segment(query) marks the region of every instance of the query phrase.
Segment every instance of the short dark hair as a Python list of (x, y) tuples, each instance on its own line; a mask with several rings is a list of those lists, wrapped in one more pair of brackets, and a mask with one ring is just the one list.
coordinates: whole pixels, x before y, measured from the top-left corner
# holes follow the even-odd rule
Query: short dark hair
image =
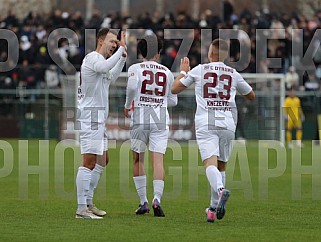
[(118, 35), (117, 31), (116, 31), (113, 29), (105, 28), (103, 28), (99, 30), (97, 36), (97, 43), (99, 39), (104, 38), (105, 38), (108, 33), (111, 33), (117, 36)]
[(229, 47), (227, 41), (226, 41), (222, 39), (216, 39), (212, 41), (212, 45), (218, 49), (218, 50), (223, 51), (228, 51), (229, 49)]
[(153, 58), (154, 56), (160, 53), (163, 46), (161, 39), (157, 38), (156, 35), (146, 35), (148, 36), (144, 36), (138, 43), (138, 50), (144, 58), (149, 59)]

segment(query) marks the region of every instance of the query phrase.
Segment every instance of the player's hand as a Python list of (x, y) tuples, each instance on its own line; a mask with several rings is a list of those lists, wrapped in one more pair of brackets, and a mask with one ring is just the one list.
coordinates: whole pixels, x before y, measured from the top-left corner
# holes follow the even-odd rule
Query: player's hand
[(128, 109), (124, 108), (124, 115), (127, 119), (128, 118), (130, 117), (130, 113), (131, 109)]
[(190, 69), (190, 62), (188, 57), (184, 57), (182, 60), (181, 58), (180, 71), (183, 71), (188, 72)]
[(126, 38), (125, 31), (121, 31), (121, 38), (119, 42), (118, 43), (119, 46), (123, 46), (126, 50), (127, 49), (126, 42)]

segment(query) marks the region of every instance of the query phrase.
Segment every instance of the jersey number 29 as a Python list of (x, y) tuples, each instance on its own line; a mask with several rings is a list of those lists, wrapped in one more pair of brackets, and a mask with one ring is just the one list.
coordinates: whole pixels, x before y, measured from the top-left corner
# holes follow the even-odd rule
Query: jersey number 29
[[(157, 96), (164, 96), (166, 91), (166, 74), (162, 72), (156, 72), (155, 75), (152, 71), (146, 70), (144, 70), (142, 74), (144, 75), (142, 76), (146, 77), (142, 83), (141, 89), (141, 93), (144, 94), (151, 95), (155, 94)], [(153, 89), (149, 89), (148, 90), (147, 85), (154, 85), (152, 84), (156, 83), (157, 87)]]

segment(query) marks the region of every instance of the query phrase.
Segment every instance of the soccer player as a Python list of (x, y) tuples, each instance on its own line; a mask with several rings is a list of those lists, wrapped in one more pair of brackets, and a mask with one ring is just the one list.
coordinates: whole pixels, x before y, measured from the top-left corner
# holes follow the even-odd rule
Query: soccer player
[(302, 139), (302, 122), (303, 122), (305, 118), (301, 107), (300, 99), (296, 96), (294, 88), (293, 88), (289, 90), (288, 96), (285, 100), (283, 105), (283, 109), (285, 117), (286, 123), (286, 137), (287, 143), (289, 148), (293, 148), (292, 139), (292, 130), (296, 128), (296, 138), (297, 142), (296, 145), (300, 147), (303, 145), (301, 141)]
[(144, 169), (144, 156), (148, 142), (149, 146), (150, 155), (153, 166), (154, 178), (153, 182), (154, 194), (152, 205), (154, 212), (154, 216), (160, 217), (164, 217), (165, 215), (160, 205), (164, 187), (164, 172), (163, 157), (167, 147), (169, 131), (169, 116), (167, 106), (175, 106), (177, 103), (177, 96), (171, 93), (170, 88), (174, 80), (173, 75), (168, 68), (158, 63), (162, 46), (161, 41), (154, 35), (149, 35), (138, 42), (138, 49), (143, 57), (143, 62), (131, 66), (128, 70), (128, 81), (126, 93), (126, 101), (124, 111), (125, 116), (129, 117), (133, 101), (134, 108), (131, 117), (131, 148), (133, 152), (133, 178), (136, 189), (140, 199), (140, 204), (136, 211), (136, 215), (148, 213), (150, 211), (146, 194), (146, 177)]
[(225, 209), (226, 203), (230, 195), (230, 191), (225, 188), (225, 173), (226, 163), (229, 159), (232, 148), (232, 141), (235, 136), (235, 132), (237, 121), (237, 112), (235, 100), (236, 90), (248, 100), (253, 100), (255, 95), (250, 85), (246, 83), (240, 74), (234, 69), (228, 66), (223, 63), (228, 55), (228, 46), (227, 42), (221, 39), (215, 39), (209, 47), (208, 56), (210, 63), (206, 64), (201, 64), (190, 70), (189, 60), (186, 56), (181, 60), (180, 73), (175, 80), (171, 90), (175, 94), (179, 93), (185, 89), (193, 83), (195, 83), (195, 91), (197, 107), (195, 118), (196, 137), (200, 152), (206, 172), (207, 179), (211, 187), (211, 199), (210, 206), (206, 211), (208, 222), (214, 222), (215, 219), (222, 219), (225, 214)]
[[(125, 63), (127, 54), (126, 49), (124, 32), (121, 33), (121, 40), (118, 41), (116, 32), (107, 28), (102, 28), (97, 35), (97, 46), (96, 50), (86, 55), (81, 66), (80, 85), (78, 89), (78, 110), (77, 119), (80, 124), (80, 146), (82, 157), (82, 165), (79, 167), (76, 179), (78, 207), (76, 213), (76, 218), (96, 219), (100, 219), (107, 213), (97, 208), (93, 203), (93, 194), (104, 168), (108, 163), (107, 140), (105, 126), (108, 114), (108, 95), (109, 85), (117, 79)], [(114, 53), (118, 45), (118, 50)]]

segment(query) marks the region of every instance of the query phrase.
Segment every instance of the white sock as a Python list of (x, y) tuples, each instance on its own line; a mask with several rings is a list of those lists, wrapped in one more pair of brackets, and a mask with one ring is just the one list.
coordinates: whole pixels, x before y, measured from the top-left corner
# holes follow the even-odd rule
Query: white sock
[(86, 201), (89, 188), (90, 184), (91, 176), (92, 171), (89, 169), (85, 167), (79, 167), (76, 179), (77, 193), (77, 197), (78, 207), (77, 212), (81, 212), (83, 210), (87, 207), (87, 201)]
[(217, 168), (217, 167), (211, 165), (206, 168), (206, 175), (211, 187), (213, 188), (215, 192), (218, 192), (218, 190), (224, 187), (222, 182), (222, 178), (221, 174)]
[[(219, 197), (217, 191), (216, 193), (212, 187), (211, 189), (211, 196), (210, 207), (214, 208), (216, 207), (218, 203)], [(223, 186), (225, 187), (226, 180), (226, 176), (225, 171), (221, 171), (223, 172), (219, 172), (221, 173)]]
[(162, 180), (153, 180), (154, 193), (154, 197), (153, 200), (157, 199), (159, 202), (159, 203), (161, 202), (161, 198), (163, 194), (164, 186), (164, 181)]
[(138, 194), (140, 198), (140, 202), (142, 206), (144, 204), (144, 202), (148, 202), (146, 194), (146, 175), (142, 176), (139, 176), (133, 177), (134, 183)]
[(226, 175), (225, 171), (221, 171), (220, 174), (221, 172), (223, 186), (225, 187), (226, 181)]
[(87, 196), (87, 205), (93, 205), (93, 199), (94, 191), (96, 188), (102, 173), (104, 169), (104, 167), (99, 165), (100, 164), (96, 164), (93, 170), (92, 170), (90, 183), (89, 190)]

